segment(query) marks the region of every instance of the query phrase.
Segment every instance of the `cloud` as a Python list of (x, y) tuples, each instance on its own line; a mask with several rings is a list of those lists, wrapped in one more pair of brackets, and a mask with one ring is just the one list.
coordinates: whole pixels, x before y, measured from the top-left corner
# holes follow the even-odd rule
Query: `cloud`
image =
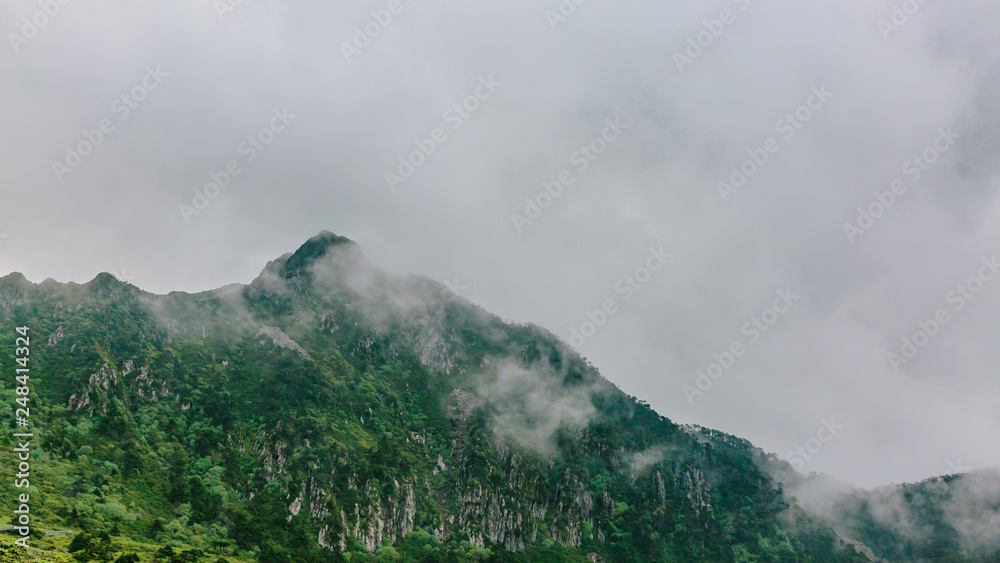
[(523, 367), (510, 360), (499, 360), (492, 368), (475, 377), (475, 394), (487, 404), (491, 415), (491, 423), (495, 436), (503, 441), (511, 440), (525, 447), (546, 455), (554, 455), (556, 448), (555, 438), (558, 431), (564, 429), (578, 433), (587, 427), (599, 413), (593, 403), (593, 396), (601, 382), (584, 385), (564, 384), (561, 375), (552, 370), (538, 365)]
[(948, 501), (943, 505), (943, 513), (945, 521), (958, 531), (962, 548), (973, 552), (980, 549), (995, 549), (1000, 532), (1000, 473), (992, 470), (965, 474), (953, 484)]

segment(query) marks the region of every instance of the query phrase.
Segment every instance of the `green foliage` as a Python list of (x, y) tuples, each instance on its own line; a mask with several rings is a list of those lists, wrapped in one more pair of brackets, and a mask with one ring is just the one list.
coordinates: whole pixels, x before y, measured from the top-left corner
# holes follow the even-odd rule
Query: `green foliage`
[(92, 539), (86, 532), (82, 532), (76, 535), (75, 535), (68, 546), (68, 550), (71, 554), (82, 550), (90, 546)]
[(115, 549), (110, 536), (107, 532), (102, 532), (96, 537), (91, 537), (82, 533), (76, 536), (71, 543), (69, 550), (74, 553), (74, 559), (83, 562), (95, 561), (103, 563), (110, 563), (114, 557)]

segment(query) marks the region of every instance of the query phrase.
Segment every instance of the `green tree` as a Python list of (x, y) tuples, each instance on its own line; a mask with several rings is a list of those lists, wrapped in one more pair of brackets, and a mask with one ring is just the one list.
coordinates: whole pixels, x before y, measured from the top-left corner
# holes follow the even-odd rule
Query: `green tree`
[(171, 546), (164, 546), (155, 552), (154, 557), (154, 562), (159, 563), (174, 563), (177, 557), (177, 554)]
[(375, 554), (379, 559), (379, 561), (386, 563), (394, 563), (398, 561), (400, 557), (396, 549), (389, 545), (384, 545), (376, 550)]
[(90, 545), (91, 539), (90, 535), (85, 532), (81, 532), (73, 537), (68, 547), (68, 551), (72, 554), (87, 548)]

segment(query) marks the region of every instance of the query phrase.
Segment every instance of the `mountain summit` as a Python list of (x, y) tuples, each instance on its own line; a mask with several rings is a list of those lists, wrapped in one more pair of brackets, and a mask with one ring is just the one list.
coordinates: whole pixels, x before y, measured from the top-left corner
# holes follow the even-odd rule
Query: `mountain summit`
[(283, 267), (283, 272), (286, 277), (294, 276), (306, 271), (315, 263), (328, 255), (332, 249), (343, 247), (357, 247), (356, 243), (348, 238), (340, 236), (328, 231), (323, 231), (317, 235), (311, 238), (286, 260)]
[[(807, 513), (769, 473), (788, 466), (741, 439), (702, 428), (678, 426), (613, 385), (567, 345), (541, 327), (506, 322), (463, 299), (448, 297), (443, 285), (423, 277), (393, 277), (367, 262), (353, 241), (325, 231), (267, 266), (254, 282), (196, 294), (152, 295), (103, 274), (87, 284), (30, 283), (17, 273), (0, 279), (0, 327), (27, 327), (31, 342), (33, 439), (32, 522), (38, 562), (70, 549), (82, 560), (113, 551), (134, 551), (144, 560), (297, 562), (344, 561), (869, 561), (908, 554), (916, 561), (933, 552), (957, 561), (998, 555), (997, 543), (972, 543), (932, 507), (915, 522), (938, 526), (927, 542), (892, 526), (875, 509), (881, 499), (855, 491), (843, 492), (836, 502)], [(908, 492), (903, 504), (920, 497), (936, 508), (965, 481)], [(14, 383), (4, 380), (6, 420), (14, 421)], [(0, 340), (0, 358), (15, 358), (15, 339)], [(3, 456), (2, 471), (11, 480), (16, 472), (12, 456)], [(37, 533), (67, 529), (78, 535), (44, 537)]]

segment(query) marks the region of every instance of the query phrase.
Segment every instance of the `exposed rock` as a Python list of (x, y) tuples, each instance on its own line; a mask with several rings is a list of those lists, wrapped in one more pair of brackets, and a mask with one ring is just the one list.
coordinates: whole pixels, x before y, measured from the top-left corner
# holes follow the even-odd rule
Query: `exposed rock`
[(263, 325), (255, 336), (258, 337), (264, 335), (268, 336), (276, 346), (296, 351), (306, 359), (310, 359), (309, 353), (297, 343), (289, 337), (279, 328)]
[(53, 346), (57, 345), (59, 341), (63, 338), (65, 334), (62, 326), (59, 326), (54, 332), (49, 335), (48, 340), (48, 345)]
[[(373, 552), (379, 547), (387, 543), (394, 543), (412, 531), (415, 527), (416, 505), (415, 486), (411, 483), (400, 483), (393, 481), (394, 490), (392, 495), (383, 495), (369, 482), (363, 487), (363, 496), (367, 501), (365, 505), (356, 504), (352, 506), (353, 518), (349, 517), (344, 510), (340, 510), (340, 525), (345, 532), (339, 539), (338, 544), (341, 550), (347, 549), (348, 538), (354, 538), (364, 546), (366, 550)], [(332, 549), (325, 533), (322, 538), (327, 547)]]
[(86, 408), (92, 413), (93, 411), (92, 398), (97, 398), (102, 413), (107, 413), (108, 399), (112, 386), (118, 382), (118, 373), (105, 362), (98, 371), (90, 375), (86, 386), (79, 394), (75, 393), (70, 396), (67, 407), (72, 410), (80, 410)]
[(715, 518), (712, 512), (711, 499), (709, 492), (709, 484), (704, 478), (700, 470), (696, 469), (689, 469), (681, 472), (681, 485), (683, 489), (687, 491), (687, 497), (694, 511), (696, 516), (700, 516), (703, 510), (707, 511), (708, 517)]

